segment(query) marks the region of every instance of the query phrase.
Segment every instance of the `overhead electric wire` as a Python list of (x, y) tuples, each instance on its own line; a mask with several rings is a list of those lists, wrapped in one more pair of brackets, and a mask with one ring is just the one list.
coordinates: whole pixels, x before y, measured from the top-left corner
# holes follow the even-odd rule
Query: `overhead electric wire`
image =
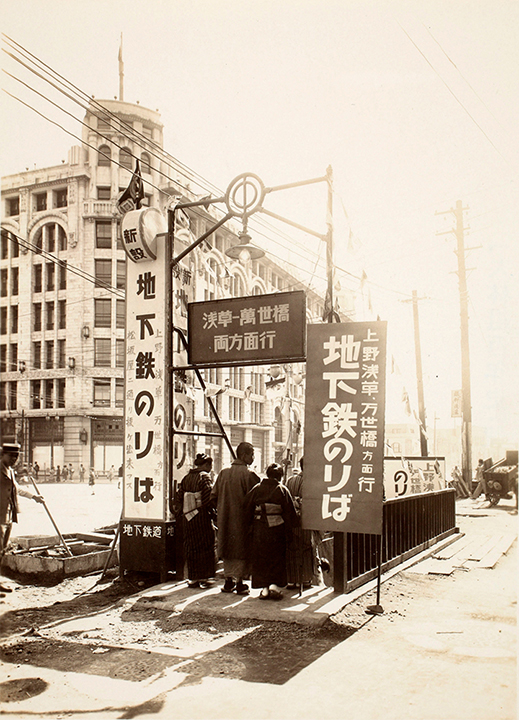
[(508, 159), (504, 156), (481, 126), (467, 108), (457, 96), (424, 53), (407, 32), (400, 23), (398, 23), (401, 29), (415, 48), (420, 54), (449, 91), (456, 101), (462, 108), (476, 126), (503, 160), (508, 164)]
[[(158, 149), (160, 156), (150, 153), (157, 159), (164, 161), (171, 161), (171, 165), (172, 169), (184, 175), (188, 181), (195, 181), (201, 188), (210, 190), (220, 195), (222, 191), (190, 168), (179, 161), (168, 153), (159, 145), (149, 138), (138, 132), (130, 125), (121, 120), (120, 117), (93, 99), (68, 80), (54, 70), (49, 66), (9, 37), (4, 34), (4, 37), (11, 43), (22, 49), (28, 55), (35, 59), (41, 65), (42, 65), (59, 78), (59, 82), (63, 81), (73, 88), (76, 93), (88, 100), (89, 105), (96, 105), (103, 116), (109, 115), (116, 120), (121, 126), (125, 126), (131, 135), (140, 139), (140, 143), (144, 142), (145, 145), (140, 144), (133, 137), (133, 141), (143, 149), (149, 152), (149, 145), (153, 145)], [(296, 242), (301, 248), (306, 249), (306, 246), (302, 245), (291, 237), (281, 231), (263, 219), (254, 217), (253, 224), (257, 223), (266, 227), (269, 231), (287, 239), (292, 243)], [(90, 107), (86, 107), (66, 92), (57, 87), (49, 80), (41, 75), (10, 53), (6, 53), (11, 57), (35, 74), (53, 86), (57, 90), (81, 106), (84, 110), (88, 111)], [(154, 170), (170, 181), (179, 185), (188, 192), (191, 192), (190, 189), (183, 186), (178, 179), (171, 178), (159, 170)], [(102, 133), (88, 126), (90, 130), (93, 130), (106, 140), (113, 143), (117, 147), (121, 148)], [(82, 142), (84, 141), (71, 133), (68, 133)], [(153, 188), (159, 189), (147, 181)], [(274, 242), (276, 242), (273, 238), (269, 238)], [(93, 149), (99, 152), (98, 148)], [(61, 127), (58, 122), (57, 124), (60, 128)], [(32, 106), (28, 105), (33, 110)], [(55, 122), (51, 120), (49, 122)]]

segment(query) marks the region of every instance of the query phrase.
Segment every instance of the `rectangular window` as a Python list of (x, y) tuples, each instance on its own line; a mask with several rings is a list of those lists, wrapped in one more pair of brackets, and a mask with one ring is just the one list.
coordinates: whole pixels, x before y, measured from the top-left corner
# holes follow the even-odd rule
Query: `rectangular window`
[(32, 409), (41, 409), (41, 380), (35, 380), (31, 382), (31, 405)]
[(124, 361), (125, 355), (125, 340), (116, 339), (116, 367), (124, 367), (125, 363)]
[(7, 370), (7, 344), (1, 344), (0, 347), (0, 373), (2, 372), (6, 372)]
[(229, 419), (239, 422), (243, 420), (243, 401), (241, 398), (233, 397), (229, 397)]
[(116, 285), (117, 289), (125, 289), (126, 285), (126, 262), (123, 260), (117, 260), (117, 274)]
[(110, 407), (110, 379), (94, 379), (93, 384), (93, 403), (94, 407)]
[(42, 290), (42, 265), (38, 264), (33, 266), (33, 289), (35, 293), (40, 293)]
[(111, 367), (111, 338), (99, 338), (94, 340), (94, 367)]
[(111, 188), (109, 187), (97, 187), (97, 199), (100, 200), (110, 200), (111, 198)]
[(45, 369), (52, 369), (54, 366), (54, 341), (50, 340), (45, 342)]
[(54, 191), (54, 208), (62, 208), (67, 206), (67, 188)]
[(2, 228), (0, 235), (0, 259), (8, 259), (9, 236), (9, 232)]
[(142, 134), (147, 138), (151, 139), (153, 135), (153, 131), (152, 127), (144, 125), (143, 124), (142, 130)]
[(12, 305), (11, 308), (11, 333), (14, 334), (18, 333), (18, 305)]
[(15, 372), (19, 370), (18, 363), (18, 344), (14, 343), (10, 345), (10, 371)]
[(0, 411), (5, 411), (7, 408), (7, 383), (1, 380), (0, 385)]
[(112, 265), (112, 261), (109, 259), (96, 259), (95, 262), (95, 287), (102, 287), (111, 286)]
[(9, 383), (9, 410), (17, 410), (17, 383), (18, 382), (14, 381)]
[(8, 293), (8, 268), (2, 268), (0, 272), (0, 297), (7, 297)]
[(58, 226), (58, 247), (59, 251), (66, 251), (67, 249), (67, 237), (66, 233), (63, 228), (59, 225)]
[(111, 328), (111, 299), (95, 299), (94, 304), (95, 315), (94, 320), (94, 326), (102, 328)]
[(47, 194), (46, 192), (44, 193), (39, 193), (35, 194), (35, 205), (36, 211), (43, 211), (47, 209)]
[(49, 224), (44, 227), (45, 232), (46, 230), (47, 247), (47, 251), (51, 253), (55, 253), (56, 241), (56, 233), (54, 224)]
[(111, 221), (96, 221), (95, 227), (96, 233), (96, 247), (103, 249), (110, 249), (112, 245), (112, 225)]
[(32, 279), (34, 292), (41, 292), (42, 288), (42, 269), (43, 265), (34, 265), (32, 272)]
[(116, 328), (120, 328), (125, 329), (125, 319), (126, 315), (125, 302), (124, 300), (116, 300)]
[(12, 295), (19, 295), (19, 267), (11, 267), (11, 289)]
[(123, 378), (116, 378), (115, 391), (115, 406), (120, 408), (124, 406), (124, 395), (125, 387)]
[(65, 368), (66, 364), (66, 339), (58, 339), (58, 368)]
[(53, 408), (54, 384), (54, 380), (45, 380), (44, 383), (45, 390), (44, 405), (46, 409)]
[(35, 331), (41, 331), (42, 327), (42, 303), (33, 303), (33, 316), (34, 320), (33, 329)]
[(33, 342), (33, 369), (41, 369), (41, 343), (41, 341)]
[(1, 308), (0, 306), (0, 334), (4, 335), (7, 334), (7, 308), (6, 306), (2, 306)]
[(54, 302), (45, 302), (46, 310), (46, 330), (54, 330)]
[(107, 116), (98, 116), (97, 121), (97, 126), (98, 130), (102, 131), (109, 130), (111, 129), (111, 125), (110, 120)]
[(259, 402), (251, 401), (251, 423), (261, 425), (263, 424), (263, 404)]
[(19, 201), (19, 196), (14, 197), (7, 199), (7, 216), (15, 216), (19, 215), (20, 202)]
[(58, 397), (57, 408), (65, 408), (65, 394), (66, 382), (65, 378), (61, 378), (57, 380), (58, 390)]
[(53, 291), (55, 288), (55, 266), (52, 262), (50, 263), (46, 263), (46, 291)]
[(66, 329), (66, 300), (58, 300), (58, 329)]
[(58, 266), (59, 276), (59, 290), (65, 290), (67, 287), (67, 261), (60, 261)]

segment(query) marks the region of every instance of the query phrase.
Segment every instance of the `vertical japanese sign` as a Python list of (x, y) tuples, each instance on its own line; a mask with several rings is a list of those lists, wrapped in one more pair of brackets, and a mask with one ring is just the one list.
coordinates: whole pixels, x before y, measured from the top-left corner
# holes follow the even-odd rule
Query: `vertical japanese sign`
[(147, 260), (127, 263), (127, 285), (126, 289), (127, 309), (126, 321), (125, 396), (124, 490), (123, 497), (123, 518), (134, 522), (122, 524), (122, 535), (146, 534), (151, 538), (161, 537), (162, 525), (154, 525), (152, 521), (163, 522), (165, 518), (165, 507), (168, 445), (166, 421), (167, 414), (166, 339), (166, 298), (165, 235), (157, 237), (156, 250), (156, 260)]
[(386, 351), (386, 321), (312, 325), (307, 328), (307, 370), (305, 424), (304, 472), (305, 478), (302, 511), (302, 527), (320, 530), (374, 534), (381, 534), (382, 521), (385, 397)]

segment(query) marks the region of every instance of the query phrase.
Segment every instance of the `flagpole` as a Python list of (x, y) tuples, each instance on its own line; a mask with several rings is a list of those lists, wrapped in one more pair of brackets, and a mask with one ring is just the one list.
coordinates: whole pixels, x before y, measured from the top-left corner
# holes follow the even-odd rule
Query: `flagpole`
[(119, 66), (119, 100), (122, 101), (124, 100), (124, 75), (123, 50), (123, 34), (121, 31), (120, 45), (118, 58)]

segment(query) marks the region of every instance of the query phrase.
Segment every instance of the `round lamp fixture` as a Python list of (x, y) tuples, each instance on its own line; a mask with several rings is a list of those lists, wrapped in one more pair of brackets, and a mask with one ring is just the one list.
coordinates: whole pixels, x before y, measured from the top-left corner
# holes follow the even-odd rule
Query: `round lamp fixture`
[(238, 245), (229, 247), (225, 252), (227, 256), (233, 259), (238, 260), (244, 263), (250, 259), (255, 261), (265, 256), (264, 250), (254, 245), (251, 241), (250, 235), (246, 232), (240, 232), (238, 236), (240, 241)]

